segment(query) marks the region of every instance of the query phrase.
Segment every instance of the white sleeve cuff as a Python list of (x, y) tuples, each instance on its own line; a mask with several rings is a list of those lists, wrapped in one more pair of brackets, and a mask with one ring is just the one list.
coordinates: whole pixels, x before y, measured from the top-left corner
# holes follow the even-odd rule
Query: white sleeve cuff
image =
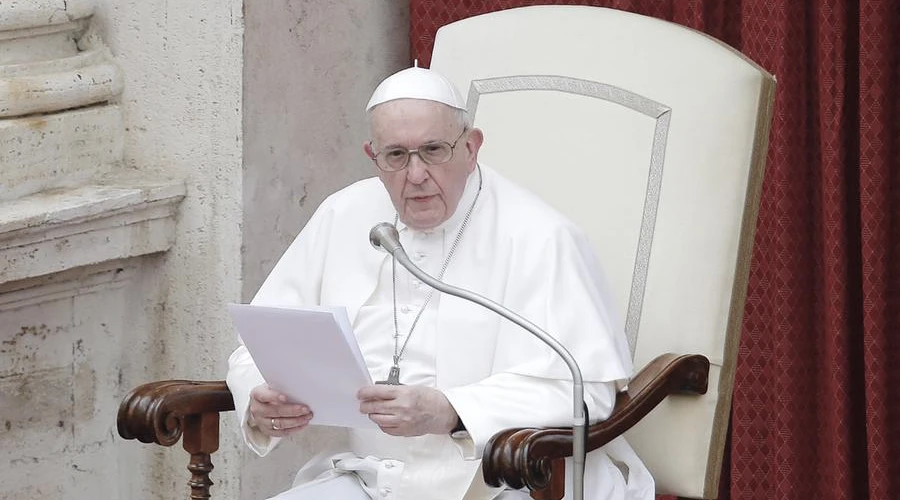
[(229, 358), (229, 369), (226, 378), (226, 382), (233, 396), (238, 424), (245, 442), (259, 456), (265, 456), (277, 445), (281, 438), (272, 438), (264, 434), (255, 426), (250, 425), (249, 418), (249, 412), (250, 392), (253, 388), (266, 383), (249, 354), (245, 346), (240, 345)]

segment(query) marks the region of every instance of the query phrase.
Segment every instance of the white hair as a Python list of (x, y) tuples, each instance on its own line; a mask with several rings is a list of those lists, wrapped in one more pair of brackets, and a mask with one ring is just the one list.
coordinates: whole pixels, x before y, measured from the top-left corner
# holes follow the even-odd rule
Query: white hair
[[(462, 129), (471, 129), (472, 124), (467, 111), (462, 109), (447, 106), (453, 113), (455, 123)], [(368, 127), (371, 135), (372, 129), (372, 114), (375, 109), (384, 104), (384, 102), (373, 107), (366, 112), (366, 118)]]

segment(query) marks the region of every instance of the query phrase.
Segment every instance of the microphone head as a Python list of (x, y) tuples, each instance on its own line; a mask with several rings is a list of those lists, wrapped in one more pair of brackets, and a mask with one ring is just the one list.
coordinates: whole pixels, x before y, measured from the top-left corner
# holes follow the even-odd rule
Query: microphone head
[(377, 249), (382, 249), (392, 254), (396, 249), (400, 247), (399, 238), (399, 233), (394, 225), (386, 222), (383, 222), (376, 225), (370, 230), (369, 237), (370, 243)]

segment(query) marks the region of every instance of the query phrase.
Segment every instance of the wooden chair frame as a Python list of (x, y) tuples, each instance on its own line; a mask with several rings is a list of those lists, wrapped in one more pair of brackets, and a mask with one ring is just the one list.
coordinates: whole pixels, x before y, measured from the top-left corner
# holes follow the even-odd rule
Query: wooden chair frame
[[(170, 447), (180, 440), (191, 458), (187, 467), (190, 472), (190, 499), (209, 499), (211, 482), (209, 475), (213, 468), (211, 456), (219, 447), (219, 413), (235, 410), (232, 395), (224, 381), (202, 381), (170, 380), (144, 384), (131, 391), (121, 402), (116, 426), (121, 437)], [(496, 433), (485, 447), (482, 466), (485, 482), (492, 486), (506, 485), (516, 489), (527, 487), (535, 500), (560, 500), (564, 493), (564, 458), (572, 455), (572, 428), (513, 428)], [(611, 417), (589, 427), (587, 451), (595, 450), (628, 430), (670, 395), (700, 395), (707, 391), (710, 361), (703, 355), (681, 355), (669, 353), (655, 358), (632, 379), (627, 390), (619, 393)]]

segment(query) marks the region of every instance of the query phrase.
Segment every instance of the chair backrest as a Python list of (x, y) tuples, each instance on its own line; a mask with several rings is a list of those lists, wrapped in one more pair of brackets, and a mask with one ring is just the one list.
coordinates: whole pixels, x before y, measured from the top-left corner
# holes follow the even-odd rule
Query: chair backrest
[(655, 476), (658, 493), (700, 498), (716, 498), (730, 410), (731, 394), (774, 91), (774, 78), (742, 55), (706, 35), (669, 22), (610, 9), (578, 6), (534, 6), (495, 12), (452, 23), (438, 30), (431, 67), (451, 78), (468, 97), (468, 108), (486, 137), (480, 160), (547, 200), (581, 226), (591, 238), (609, 276), (638, 368), (664, 352), (705, 354), (711, 361), (710, 390), (704, 397), (671, 397), (628, 433), (627, 438)]

